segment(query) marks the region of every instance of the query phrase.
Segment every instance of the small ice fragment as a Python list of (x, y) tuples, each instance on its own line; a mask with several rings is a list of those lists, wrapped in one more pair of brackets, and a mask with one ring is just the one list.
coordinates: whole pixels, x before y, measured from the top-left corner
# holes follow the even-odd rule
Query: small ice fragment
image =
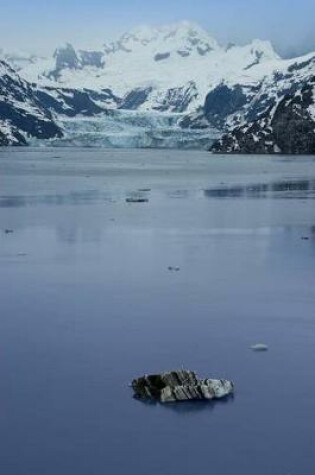
[(128, 197), (130, 198), (126, 198), (126, 202), (129, 203), (148, 203), (149, 200), (147, 198), (139, 197)]
[(251, 350), (258, 352), (263, 352), (268, 351), (269, 348), (268, 347), (266, 344), (258, 343), (259, 344), (255, 344), (250, 347)]

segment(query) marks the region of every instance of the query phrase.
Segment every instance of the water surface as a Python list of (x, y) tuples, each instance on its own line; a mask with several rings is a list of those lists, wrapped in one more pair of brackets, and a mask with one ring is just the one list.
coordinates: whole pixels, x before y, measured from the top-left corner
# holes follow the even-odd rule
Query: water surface
[[(261, 157), (213, 156), (207, 153), (192, 152), (68, 149), (1, 149), (0, 156), (0, 462), (3, 475), (110, 475), (135, 474), (165, 475), (213, 473), (228, 475), (313, 475), (315, 466), (314, 396), (315, 310), (315, 160), (311, 157)], [(183, 366), (196, 370), (200, 376), (231, 378), (236, 384), (236, 397), (216, 404), (145, 405), (133, 399), (127, 384), (134, 376)], [(259, 341), (269, 345), (269, 352), (257, 355), (248, 348)], [(149, 202), (127, 203), (129, 196), (145, 197)], [(168, 266), (180, 266), (180, 272), (169, 272)]]

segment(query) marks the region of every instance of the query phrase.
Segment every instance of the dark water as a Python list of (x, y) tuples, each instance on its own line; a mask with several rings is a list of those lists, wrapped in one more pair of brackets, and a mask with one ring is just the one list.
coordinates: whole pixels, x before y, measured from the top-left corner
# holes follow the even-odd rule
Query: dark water
[[(2, 475), (99, 475), (103, 474), (198, 475), (202, 473), (232, 475), (314, 475), (315, 467), (315, 160), (311, 158), (214, 157), (205, 153), (137, 151), (41, 150), (0, 151), (0, 466)], [(134, 376), (183, 366), (196, 370), (200, 376), (232, 378), (236, 386), (235, 398), (215, 404), (146, 405), (134, 400), (127, 385)], [(249, 346), (262, 341), (270, 346), (268, 353), (252, 353)], [(148, 203), (126, 203), (129, 196), (146, 197)], [(180, 272), (168, 272), (168, 266), (180, 266)]]

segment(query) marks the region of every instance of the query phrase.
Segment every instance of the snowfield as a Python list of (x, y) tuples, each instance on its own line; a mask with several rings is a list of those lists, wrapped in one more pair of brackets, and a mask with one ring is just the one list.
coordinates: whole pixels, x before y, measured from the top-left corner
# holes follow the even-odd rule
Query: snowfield
[[(15, 126), (26, 141), (44, 139), (54, 144), (68, 144), (114, 146), (204, 148), (209, 148), (217, 136), (240, 127), (246, 132), (250, 124), (260, 119), (259, 128), (269, 126), (286, 96), (301, 95), (301, 106), (310, 120), (315, 121), (315, 108), (314, 101), (315, 53), (287, 60), (280, 58), (269, 41), (253, 40), (250, 44), (242, 46), (237, 45), (221, 46), (210, 34), (190, 21), (158, 28), (140, 27), (126, 33), (116, 40), (102, 45), (95, 51), (76, 49), (70, 44), (57, 48), (53, 55), (45, 58), (24, 53), (2, 53), (4, 60), (0, 68), (0, 81), (10, 76), (10, 87), (1, 89), (3, 103), (10, 101), (13, 107), (25, 110), (36, 119), (50, 123), (51, 127), (43, 135), (38, 127), (30, 129), (20, 121), (12, 122), (12, 116), (0, 110), (0, 123), (3, 130), (8, 130), (11, 142), (16, 134), (9, 128)], [(256, 131), (252, 136), (254, 144), (259, 142)], [(25, 98), (20, 93), (21, 85), (27, 93)], [(308, 95), (301, 90), (308, 86)], [(268, 115), (268, 120), (260, 120)]]
[[(125, 34), (116, 41), (102, 46), (99, 51), (103, 56), (103, 67), (98, 67), (88, 64), (84, 66), (79, 62), (79, 53), (70, 45), (57, 49), (53, 58), (31, 58), (28, 63), (18, 58), (14, 62), (22, 76), (29, 81), (48, 86), (57, 85), (69, 88), (85, 88), (99, 90), (108, 88), (121, 98), (131, 90), (141, 88), (153, 88), (150, 97), (139, 109), (151, 110), (166, 93), (169, 89), (184, 87), (193, 82), (196, 86), (198, 93), (187, 109), (192, 110), (201, 105), (208, 91), (224, 80), (234, 83), (244, 83), (259, 79), (262, 72), (255, 66), (263, 64), (265, 74), (279, 67), (282, 62), (269, 42), (256, 40), (245, 46), (222, 47), (206, 32), (197, 25), (187, 22), (183, 22), (179, 24), (158, 28), (141, 27)], [(60, 55), (68, 56), (61, 69), (55, 68)]]

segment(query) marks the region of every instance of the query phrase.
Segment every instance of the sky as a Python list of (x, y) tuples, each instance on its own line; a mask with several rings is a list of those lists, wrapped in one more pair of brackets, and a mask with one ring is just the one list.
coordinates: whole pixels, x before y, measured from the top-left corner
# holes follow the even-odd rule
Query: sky
[(296, 56), (315, 50), (315, 0), (151, 0), (0, 0), (0, 48), (8, 51), (21, 50), (49, 54), (59, 45), (69, 42), (78, 47), (94, 48), (128, 30), (143, 24), (155, 26), (186, 20), (198, 23), (220, 42), (224, 44), (231, 42), (243, 44), (256, 38), (271, 40), (276, 50), (284, 57)]

